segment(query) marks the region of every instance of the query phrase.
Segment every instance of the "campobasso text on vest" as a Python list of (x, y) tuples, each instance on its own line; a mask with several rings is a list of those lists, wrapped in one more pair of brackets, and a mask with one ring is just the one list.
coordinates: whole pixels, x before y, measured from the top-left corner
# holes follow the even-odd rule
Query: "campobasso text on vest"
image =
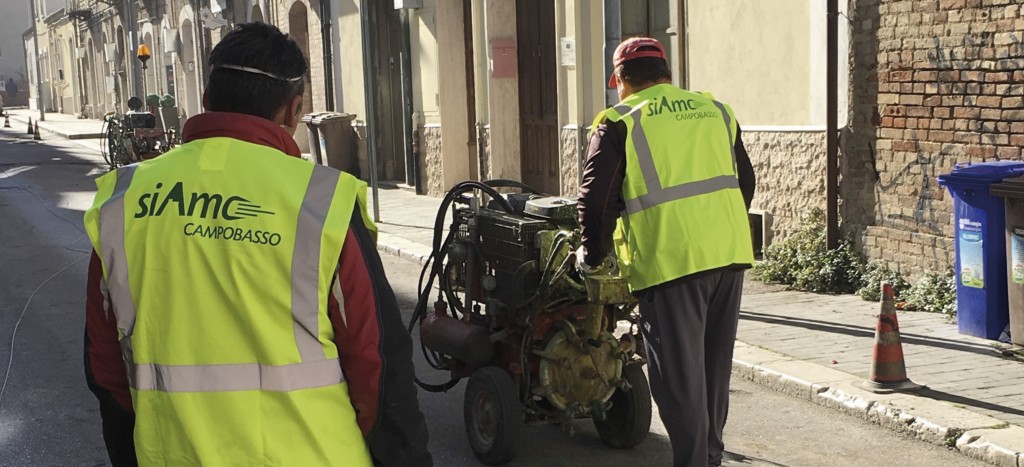
[(234, 241), (241, 242), (248, 242), (259, 245), (265, 245), (276, 246), (280, 244), (281, 240), (281, 234), (266, 231), (250, 229), (246, 229), (239, 227), (207, 226), (190, 222), (185, 224), (183, 232), (186, 236), (208, 238), (208, 239)]

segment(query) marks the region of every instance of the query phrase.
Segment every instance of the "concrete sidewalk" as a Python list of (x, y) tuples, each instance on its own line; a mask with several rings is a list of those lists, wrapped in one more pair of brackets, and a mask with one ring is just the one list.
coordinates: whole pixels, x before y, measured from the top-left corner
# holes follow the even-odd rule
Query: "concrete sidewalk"
[[(1005, 351), (1005, 345), (958, 334), (956, 325), (947, 322), (941, 315), (921, 312), (899, 312), (903, 346), (909, 377), (928, 388), (914, 393), (876, 394), (859, 389), (853, 384), (863, 380), (869, 372), (879, 305), (853, 296), (828, 296), (789, 291), (749, 281), (743, 300), (733, 372), (745, 378), (932, 443), (955, 448), (966, 455), (1000, 466), (1024, 467), (1024, 362)], [(440, 200), (397, 189), (379, 189), (380, 205), (378, 250), (422, 263), (430, 254), (434, 220)]]
[[(103, 136), (102, 130), (103, 122), (99, 120), (89, 119), (80, 119), (72, 115), (46, 112), (44, 121), (40, 122), (40, 132), (43, 137), (48, 133), (70, 140), (98, 139)], [(36, 125), (39, 114), (38, 110), (32, 110), (24, 109), (8, 109), (12, 127), (26, 131), (29, 119)]]

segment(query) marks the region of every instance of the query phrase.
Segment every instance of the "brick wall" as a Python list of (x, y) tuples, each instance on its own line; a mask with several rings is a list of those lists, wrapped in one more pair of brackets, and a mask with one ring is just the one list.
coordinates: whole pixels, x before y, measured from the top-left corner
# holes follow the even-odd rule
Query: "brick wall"
[(915, 275), (927, 269), (940, 270), (952, 265), (952, 202), (945, 189), (937, 185), (936, 176), (950, 171), (955, 163), (1020, 159), (1024, 136), (1024, 9), (1019, 0), (851, 0), (851, 123), (842, 136), (842, 212), (844, 232), (855, 235), (871, 259), (887, 259), (902, 272)]

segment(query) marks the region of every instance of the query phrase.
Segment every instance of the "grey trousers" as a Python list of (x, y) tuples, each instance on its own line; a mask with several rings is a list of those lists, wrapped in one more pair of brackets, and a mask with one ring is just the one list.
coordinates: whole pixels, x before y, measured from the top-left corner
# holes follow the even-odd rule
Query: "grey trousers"
[(694, 467), (721, 464), (724, 449), (723, 432), (728, 412), (730, 380), (744, 271), (720, 271), (691, 280), (643, 292), (640, 297), (641, 327), (649, 359), (648, 367), (652, 393), (671, 441), (675, 467)]

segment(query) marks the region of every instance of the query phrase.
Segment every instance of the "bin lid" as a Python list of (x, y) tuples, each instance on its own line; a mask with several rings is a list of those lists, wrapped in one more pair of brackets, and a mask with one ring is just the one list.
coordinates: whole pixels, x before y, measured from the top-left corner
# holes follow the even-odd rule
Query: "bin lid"
[(952, 172), (938, 177), (939, 183), (943, 185), (950, 183), (956, 184), (957, 182), (974, 184), (999, 182), (1006, 178), (1024, 175), (1024, 161), (994, 161), (974, 164), (959, 164), (955, 166)]
[(307, 123), (313, 123), (314, 119), (315, 119), (320, 116), (324, 112), (314, 112), (304, 115), (302, 118), (302, 122)]
[(317, 114), (315, 123), (319, 124), (328, 121), (339, 119), (344, 119), (351, 120), (355, 118), (354, 114), (343, 113), (337, 112), (321, 112)]
[(999, 183), (991, 185), (990, 190), (990, 194), (997, 196), (999, 196), (1024, 199), (1024, 176), (1020, 176), (1018, 177), (1008, 178)]

